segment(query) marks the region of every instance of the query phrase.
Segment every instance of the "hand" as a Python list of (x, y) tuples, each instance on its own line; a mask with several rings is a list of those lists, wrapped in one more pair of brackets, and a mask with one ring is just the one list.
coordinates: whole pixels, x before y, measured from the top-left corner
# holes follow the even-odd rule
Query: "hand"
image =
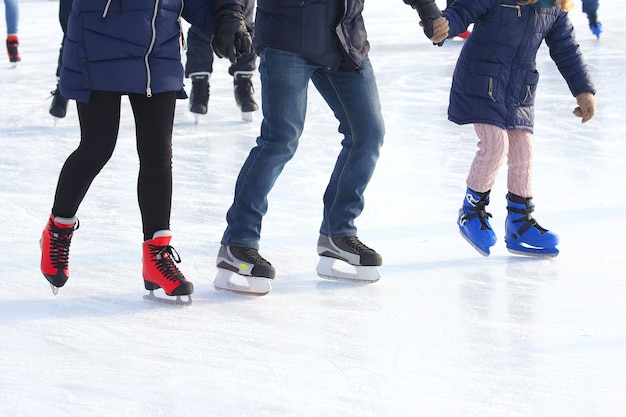
[(240, 12), (223, 9), (216, 14), (216, 24), (212, 39), (212, 46), (215, 53), (219, 58), (227, 57), (232, 64), (236, 63), (238, 58), (243, 54), (247, 54), (251, 52), (252, 41), (248, 30), (245, 23), (244, 15)]
[[(434, 45), (442, 46), (444, 42), (448, 37), (449, 33), (449, 23), (445, 17), (441, 17), (432, 21), (433, 34), (430, 39)], [(424, 28), (424, 24), (421, 20), (419, 23), (419, 25)]]
[(585, 123), (593, 118), (595, 114), (596, 103), (593, 94), (589, 92), (585, 92), (580, 94), (576, 96), (576, 100), (578, 105), (572, 113), (578, 117), (582, 118), (582, 123)]
[[(442, 17), (442, 13), (436, 4), (434, 0), (416, 0), (410, 4), (418, 13), (421, 20), (420, 26), (424, 28), (425, 35), (431, 40), (440, 38), (441, 34), (435, 38), (434, 33), (434, 27), (433, 22)], [(443, 45), (445, 37), (436, 42), (432, 41), (436, 44)]]

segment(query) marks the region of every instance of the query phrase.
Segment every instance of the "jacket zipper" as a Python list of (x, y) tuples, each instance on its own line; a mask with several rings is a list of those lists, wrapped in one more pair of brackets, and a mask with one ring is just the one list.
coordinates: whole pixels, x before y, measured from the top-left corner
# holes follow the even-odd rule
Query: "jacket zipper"
[(503, 4), (500, 6), (508, 8), (512, 8), (517, 9), (517, 13), (518, 17), (521, 17), (521, 6), (519, 5), (515, 5)]
[(111, 2), (111, 0), (108, 0), (105, 6), (103, 13), (102, 18), (106, 18)]
[(493, 77), (489, 77), (488, 95), (490, 99), (494, 102), (496, 101), (495, 97), (493, 95)]
[(153, 49), (156, 39), (156, 19), (158, 11), (160, 0), (156, 0), (155, 3), (151, 24), (152, 32), (152, 36), (149, 47), (144, 57), (144, 61), (146, 69), (147, 78), (146, 93), (147, 97), (152, 97), (151, 84), (151, 73), (149, 61), (149, 57)]
[(526, 88), (526, 93), (524, 98), (522, 102), (525, 103), (526, 101), (532, 94), (531, 86), (529, 85), (527, 85)]

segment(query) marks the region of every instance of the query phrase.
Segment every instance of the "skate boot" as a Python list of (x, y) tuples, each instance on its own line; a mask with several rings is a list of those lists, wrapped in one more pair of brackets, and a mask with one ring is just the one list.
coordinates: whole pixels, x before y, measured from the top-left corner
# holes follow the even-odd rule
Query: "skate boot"
[(599, 39), (602, 32), (602, 25), (601, 23), (597, 21), (597, 14), (595, 13), (588, 13), (587, 16), (588, 16), (589, 26), (592, 33)]
[(77, 219), (72, 217), (71, 219), (56, 217), (50, 215), (48, 222), (42, 234), (40, 242), (41, 250), (41, 260), (40, 267), (41, 271), (50, 284), (53, 294), (57, 294), (59, 288), (64, 286), (69, 277), (69, 270), (68, 266), (69, 256), (69, 249), (73, 233), (79, 226)]
[[(150, 291), (149, 295), (144, 295), (144, 299), (156, 300), (173, 304), (192, 304), (191, 295), (194, 289), (193, 283), (187, 280), (175, 265), (181, 261), (177, 252), (173, 247), (169, 245), (172, 235), (171, 231), (167, 230), (162, 230), (155, 233), (153, 239), (143, 242), (143, 269), (142, 273), (144, 281), (145, 289)], [(162, 287), (166, 295), (171, 296), (176, 296), (176, 299), (162, 298), (154, 296), (153, 291)], [(181, 296), (187, 296), (187, 301), (181, 300)]]
[(459, 216), (457, 222), (461, 234), (478, 252), (484, 256), (489, 256), (491, 247), (495, 244), (497, 239), (491, 227), (488, 219), (492, 217), (490, 213), (486, 212), (486, 207), (489, 203), (489, 191), (482, 193), (476, 192), (467, 187), (467, 189), (463, 205), (459, 212)]
[(19, 43), (17, 35), (9, 35), (6, 39), (6, 44), (9, 60), (14, 68), (16, 66), (17, 62), (22, 61), (18, 51), (18, 47)]
[(253, 72), (249, 71), (236, 71), (233, 76), (234, 78), (234, 93), (236, 102), (242, 113), (242, 119), (249, 122), (253, 120), (253, 112), (257, 111), (259, 108), (253, 97), (254, 91), (253, 85), (251, 80), (252, 78)]
[(199, 121), (199, 116), (206, 114), (208, 110), (209, 92), (210, 86), (209, 81), (211, 73), (205, 72), (200, 73), (193, 73), (189, 75), (192, 81), (192, 86), (189, 99), (189, 111), (194, 114), (194, 121), (197, 125)]
[(271, 281), (275, 276), (275, 270), (273, 266), (259, 254), (257, 249), (234, 246), (222, 246), (219, 251), (216, 264), (218, 269), (218, 273), (214, 281), (215, 288), (239, 293), (257, 295), (265, 295), (271, 291)]
[[(345, 236), (332, 238), (324, 235), (320, 235), (317, 244), (317, 250), (320, 260), (316, 269), (318, 276), (327, 279), (333, 280), (372, 283), (380, 280), (380, 275), (377, 267), (382, 265), (382, 259), (381, 255), (361, 242), (356, 236)], [(337, 260), (341, 261), (355, 268), (355, 272), (348, 272), (339, 270), (334, 267)]]
[(530, 198), (526, 198), (520, 197), (509, 192), (506, 197), (508, 202), (507, 207), (508, 213), (505, 224), (506, 234), (505, 238), (507, 249), (512, 253), (529, 256), (544, 257), (556, 257), (560, 251), (555, 247), (559, 244), (559, 239), (557, 235), (541, 227), (532, 216), (534, 209), (534, 205)]

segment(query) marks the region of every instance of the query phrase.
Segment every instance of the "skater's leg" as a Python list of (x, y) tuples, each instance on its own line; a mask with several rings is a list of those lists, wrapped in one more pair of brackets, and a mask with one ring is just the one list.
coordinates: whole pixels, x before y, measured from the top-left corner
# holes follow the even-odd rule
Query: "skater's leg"
[(507, 196), (507, 216), (505, 224), (505, 237), (507, 248), (510, 252), (533, 256), (545, 256), (550, 257), (557, 256), (559, 251), (555, 248), (559, 242), (558, 236), (552, 232), (540, 226), (533, 217), (534, 207), (532, 200), (532, 162), (533, 156), (532, 133), (525, 130), (509, 131), (508, 176), (507, 185), (509, 192)]
[(293, 156), (296, 151), (303, 128), (306, 110), (307, 88), (312, 73), (317, 67), (299, 55), (285, 51), (268, 48), (263, 50), (259, 67), (262, 85), (263, 117), (260, 135), (257, 139), (257, 146), (252, 149), (241, 169), (236, 182), (234, 200), (227, 214), (227, 226), (222, 239), (222, 246), (239, 246), (259, 249), (262, 218), (265, 214), (268, 206), (267, 197), (284, 166)]
[(214, 56), (210, 38), (206, 36), (200, 30), (193, 26), (191, 26), (188, 32), (187, 39), (187, 48), (185, 70), (185, 77), (189, 77), (192, 73), (213, 73), (213, 68)]
[(477, 144), (478, 148), (471, 166), (466, 182), (467, 186), (475, 192), (486, 192), (490, 191), (495, 183), (496, 176), (507, 154), (509, 145), (509, 140), (507, 131), (496, 126), (487, 124), (475, 124), (474, 127), (479, 140)]
[(356, 228), (354, 221), (362, 212), (364, 205), (364, 192), (373, 174), (384, 137), (384, 126), (375, 77), (369, 59), (364, 59), (360, 73), (355, 72), (346, 65), (331, 73), (321, 70), (316, 71), (312, 79), (316, 87), (334, 112), (335, 117), (339, 120), (339, 132), (343, 135), (342, 148), (339, 154), (324, 196), (324, 215), (319, 234), (332, 237), (356, 236)]
[(478, 148), (473, 161), (466, 181), (467, 187), (457, 221), (461, 235), (480, 253), (484, 256), (489, 256), (491, 247), (495, 244), (497, 239), (489, 221), (491, 214), (487, 212), (487, 206), (490, 201), (490, 191), (494, 185), (497, 174), (507, 154), (509, 143), (509, 137), (507, 131), (496, 126), (485, 124), (475, 124), (474, 128), (479, 140), (477, 144)]
[(144, 240), (152, 239), (154, 233), (160, 230), (168, 230), (170, 226), (170, 220), (172, 193), (172, 130), (175, 110), (176, 92), (166, 92), (147, 97), (141, 94), (133, 94), (129, 95), (133, 113), (135, 117), (137, 146), (140, 165), (137, 187), (138, 199), (143, 225)]
[(5, 6), (5, 13), (7, 29), (7, 35), (18, 35), (19, 11), (19, 7), (18, 0), (4, 0)]
[(52, 211), (52, 215), (68, 218), (74, 217), (92, 182), (111, 157), (116, 144), (120, 117), (120, 93), (96, 91), (91, 94), (90, 101), (86, 103), (78, 102), (77, 106), (81, 133), (81, 138), (79, 146), (67, 159), (61, 171), (58, 182)]
[(533, 148), (532, 133), (525, 130), (513, 130), (508, 132), (509, 136), (508, 167), (508, 172), (507, 183), (508, 191), (516, 195), (526, 198), (532, 197), (532, 181), (533, 159)]

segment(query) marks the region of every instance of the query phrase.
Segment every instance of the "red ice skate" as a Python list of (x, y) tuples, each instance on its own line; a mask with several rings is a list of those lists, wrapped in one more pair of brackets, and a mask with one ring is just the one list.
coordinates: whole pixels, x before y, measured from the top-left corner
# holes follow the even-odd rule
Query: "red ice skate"
[(42, 252), (41, 255), (41, 271), (50, 284), (53, 292), (56, 296), (59, 288), (65, 285), (69, 277), (68, 261), (69, 259), (69, 249), (74, 230), (78, 229), (78, 222), (75, 218), (69, 219), (60, 219), (50, 215), (48, 222), (42, 234), (40, 242)]
[[(143, 242), (143, 276), (145, 288), (150, 291), (150, 295), (145, 295), (144, 298), (178, 304), (191, 304), (191, 295), (193, 292), (193, 283), (187, 280), (176, 266), (176, 263), (180, 263), (180, 258), (176, 250), (169, 244), (172, 236), (170, 231), (159, 231), (154, 234), (153, 239)], [(176, 296), (176, 299), (165, 299), (154, 296), (153, 291), (162, 287), (164, 291), (168, 296)], [(179, 296), (188, 296), (187, 301), (183, 301)]]
[(9, 58), (9, 60), (15, 67), (17, 62), (22, 61), (18, 51), (18, 47), (19, 43), (17, 35), (9, 35), (6, 39), (6, 43), (7, 51)]

